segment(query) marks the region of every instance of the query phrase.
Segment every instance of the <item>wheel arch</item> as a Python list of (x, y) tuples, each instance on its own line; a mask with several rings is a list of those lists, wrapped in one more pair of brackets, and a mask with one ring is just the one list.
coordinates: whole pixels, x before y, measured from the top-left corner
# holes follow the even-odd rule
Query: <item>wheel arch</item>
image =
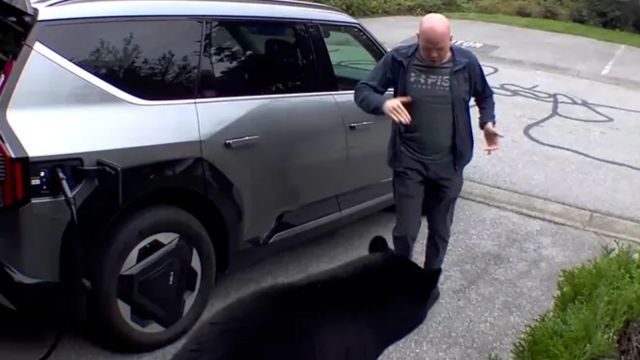
[(195, 217), (206, 229), (216, 253), (216, 262), (218, 267), (217, 271), (224, 271), (229, 263), (230, 253), (230, 225), (225, 222), (224, 217), (216, 204), (205, 196), (191, 189), (174, 187), (160, 189), (146, 194), (128, 204), (115, 214), (111, 220), (105, 225), (106, 229), (110, 228), (115, 224), (125, 219), (131, 214), (145, 208), (160, 205), (174, 206), (186, 211)]
[[(216, 254), (217, 273), (223, 273), (230, 265), (232, 249), (241, 237), (241, 220), (242, 214), (233, 185), (215, 166), (201, 159), (180, 159), (133, 167), (119, 169), (124, 190), (116, 195), (112, 184), (98, 182), (95, 188), (78, 207), (79, 226), (68, 225), (62, 238), (60, 268), (61, 278), (74, 281), (80, 280), (76, 276), (91, 278), (91, 261), (100, 254), (95, 254), (98, 242), (104, 240), (104, 234), (117, 223), (133, 212), (148, 206), (159, 205), (169, 205), (179, 207), (197, 218), (207, 231), (213, 243)], [(181, 171), (176, 172), (174, 168), (186, 162), (190, 164)]]

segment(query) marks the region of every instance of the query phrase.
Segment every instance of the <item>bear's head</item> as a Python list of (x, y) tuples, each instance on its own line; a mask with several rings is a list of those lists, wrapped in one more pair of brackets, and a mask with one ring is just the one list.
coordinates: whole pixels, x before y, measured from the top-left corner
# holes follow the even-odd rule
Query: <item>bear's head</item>
[(375, 236), (369, 243), (369, 254), (362, 258), (362, 274), (366, 274), (357, 281), (363, 281), (359, 285), (364, 293), (368, 293), (372, 298), (369, 305), (373, 307), (387, 307), (388, 311), (379, 311), (380, 315), (386, 318), (385, 323), (389, 326), (390, 336), (396, 338), (405, 333), (408, 325), (412, 323), (416, 326), (423, 321), (433, 304), (431, 302), (434, 291), (438, 285), (441, 270), (425, 270), (410, 259), (396, 253), (389, 246), (385, 238), (381, 236)]
[(385, 238), (379, 235), (375, 236), (374, 236), (370, 242), (369, 247), (369, 252), (370, 254), (375, 253), (383, 253), (390, 252), (392, 251), (388, 245), (388, 244)]
[(380, 263), (375, 265), (379, 267), (381, 262), (384, 265), (380, 269), (386, 268), (388, 274), (393, 275), (401, 284), (405, 281), (415, 281), (416, 288), (419, 288), (418, 284), (424, 285), (422, 288), (427, 297), (437, 286), (440, 278), (441, 270), (425, 270), (411, 260), (396, 253), (390, 248), (386, 240), (383, 236), (377, 235), (370, 239), (368, 251), (370, 256), (377, 256)]

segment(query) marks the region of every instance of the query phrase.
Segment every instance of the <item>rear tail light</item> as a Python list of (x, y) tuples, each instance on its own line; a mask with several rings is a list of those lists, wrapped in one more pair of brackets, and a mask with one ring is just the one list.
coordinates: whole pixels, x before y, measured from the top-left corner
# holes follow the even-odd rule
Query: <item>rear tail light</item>
[(19, 160), (11, 157), (5, 145), (0, 142), (0, 207), (8, 207), (20, 205), (27, 201), (26, 191), (26, 182), (28, 175), (25, 161)]
[(10, 60), (6, 62), (5, 66), (1, 74), (0, 75), (0, 94), (2, 94), (3, 90), (5, 87), (7, 83), (12, 70), (13, 69), (14, 61), (10, 59)]

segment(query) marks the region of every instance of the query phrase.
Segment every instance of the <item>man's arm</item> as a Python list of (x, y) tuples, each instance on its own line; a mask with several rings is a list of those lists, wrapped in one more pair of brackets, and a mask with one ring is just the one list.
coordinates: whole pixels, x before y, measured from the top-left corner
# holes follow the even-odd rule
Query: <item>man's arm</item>
[(473, 71), (473, 84), (472, 95), (479, 110), (479, 128), (484, 129), (485, 125), (490, 122), (494, 124), (496, 123), (495, 114), (495, 109), (494, 94), (487, 80), (481, 65), (474, 55), (471, 63)]
[(376, 115), (383, 115), (385, 99), (384, 95), (392, 84), (391, 77), (391, 54), (389, 51), (378, 63), (366, 78), (359, 82), (355, 88), (354, 99), (356, 104), (365, 112)]

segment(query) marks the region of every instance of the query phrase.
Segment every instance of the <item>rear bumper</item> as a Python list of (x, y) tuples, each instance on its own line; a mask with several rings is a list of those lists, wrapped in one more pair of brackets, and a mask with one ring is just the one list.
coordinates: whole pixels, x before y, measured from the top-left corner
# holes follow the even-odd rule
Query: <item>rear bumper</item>
[(44, 280), (50, 282), (60, 282), (60, 261), (62, 242), (70, 217), (64, 200), (56, 200), (33, 202), (19, 208), (0, 210), (0, 262), (6, 265), (29, 278)]
[(0, 305), (8, 308), (12, 310), (25, 311), (45, 311), (52, 310), (59, 305), (60, 293), (60, 283), (39, 280), (27, 277), (8, 265), (0, 262)]

